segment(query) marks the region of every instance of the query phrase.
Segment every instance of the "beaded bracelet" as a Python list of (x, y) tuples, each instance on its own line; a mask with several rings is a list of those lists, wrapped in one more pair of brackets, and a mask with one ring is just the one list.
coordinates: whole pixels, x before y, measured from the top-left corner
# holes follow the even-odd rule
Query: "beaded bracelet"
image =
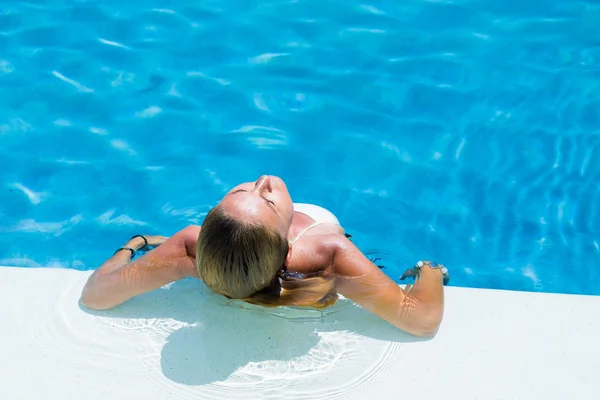
[(143, 239), (145, 244), (144, 247), (147, 247), (148, 246), (148, 242), (146, 238), (142, 235), (135, 235), (130, 238), (130, 240), (131, 240), (135, 238), (139, 237)]
[(122, 247), (118, 249), (117, 249), (114, 254), (122, 250), (129, 250), (131, 253), (131, 258), (133, 258), (135, 256), (136, 252), (137, 251), (132, 248), (128, 247)]
[(428, 266), (433, 269), (438, 269), (442, 272), (443, 278), (443, 285), (447, 285), (449, 282), (450, 277), (449, 274), (447, 267), (444, 266), (432, 261), (418, 261), (414, 268), (414, 269), (418, 276), (420, 275), (420, 271), (423, 266)]

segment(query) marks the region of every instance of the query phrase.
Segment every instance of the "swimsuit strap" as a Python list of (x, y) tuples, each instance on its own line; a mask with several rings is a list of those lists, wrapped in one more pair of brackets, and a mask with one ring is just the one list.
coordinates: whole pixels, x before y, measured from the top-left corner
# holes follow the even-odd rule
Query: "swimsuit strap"
[(312, 228), (322, 223), (322, 222), (315, 221), (314, 223), (310, 225), (306, 228), (301, 231), (294, 239), (290, 241), (290, 244), (292, 244), (296, 242), (303, 234)]

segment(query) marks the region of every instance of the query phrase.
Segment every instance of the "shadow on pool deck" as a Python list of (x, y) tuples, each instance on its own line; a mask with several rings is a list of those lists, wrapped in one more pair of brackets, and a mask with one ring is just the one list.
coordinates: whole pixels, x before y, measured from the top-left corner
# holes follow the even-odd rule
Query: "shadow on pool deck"
[(172, 381), (188, 385), (202, 385), (224, 381), (234, 372), (249, 363), (271, 360), (290, 361), (306, 355), (322, 340), (321, 334), (329, 332), (343, 332), (388, 342), (413, 342), (425, 340), (410, 336), (347, 300), (341, 300), (335, 305), (321, 311), (312, 309), (290, 308), (267, 308), (229, 300), (213, 293), (199, 281), (191, 279), (174, 283), (168, 288), (161, 289), (139, 296), (111, 310), (96, 311), (80, 306), (84, 312), (103, 317), (135, 319), (173, 319), (186, 325), (172, 330), (168, 335), (161, 352), (161, 365), (164, 375)]

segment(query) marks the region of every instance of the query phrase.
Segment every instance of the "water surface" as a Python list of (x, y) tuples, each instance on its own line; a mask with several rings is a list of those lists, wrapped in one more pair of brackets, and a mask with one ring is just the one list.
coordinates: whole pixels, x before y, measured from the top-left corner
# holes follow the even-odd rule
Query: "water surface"
[(334, 211), (362, 249), (394, 254), (383, 258), (387, 273), (396, 279), (405, 267), (395, 256), (408, 260), (435, 259), (451, 268), (453, 285), (549, 292), (600, 294), (599, 244), (600, 118), (600, 4), (595, 1), (382, 1), (168, 1), (4, 1), (0, 12), (0, 265), (41, 266), (94, 269), (132, 234), (172, 234), (187, 225), (201, 223), (207, 211), (233, 185), (269, 173), (285, 178), (295, 201), (317, 203)]

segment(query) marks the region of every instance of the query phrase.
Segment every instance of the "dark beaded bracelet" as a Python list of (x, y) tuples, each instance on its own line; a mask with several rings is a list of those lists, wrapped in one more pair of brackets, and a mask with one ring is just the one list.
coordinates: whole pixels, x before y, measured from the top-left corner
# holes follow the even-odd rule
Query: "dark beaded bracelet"
[(117, 249), (114, 254), (122, 250), (129, 250), (131, 253), (131, 258), (133, 258), (135, 256), (136, 252), (137, 251), (132, 248), (128, 247), (122, 247), (118, 249)]
[(148, 246), (148, 242), (146, 238), (142, 235), (135, 235), (131, 237), (130, 240), (135, 239), (133, 238), (139, 237), (143, 239), (145, 244), (144, 247), (147, 247)]

